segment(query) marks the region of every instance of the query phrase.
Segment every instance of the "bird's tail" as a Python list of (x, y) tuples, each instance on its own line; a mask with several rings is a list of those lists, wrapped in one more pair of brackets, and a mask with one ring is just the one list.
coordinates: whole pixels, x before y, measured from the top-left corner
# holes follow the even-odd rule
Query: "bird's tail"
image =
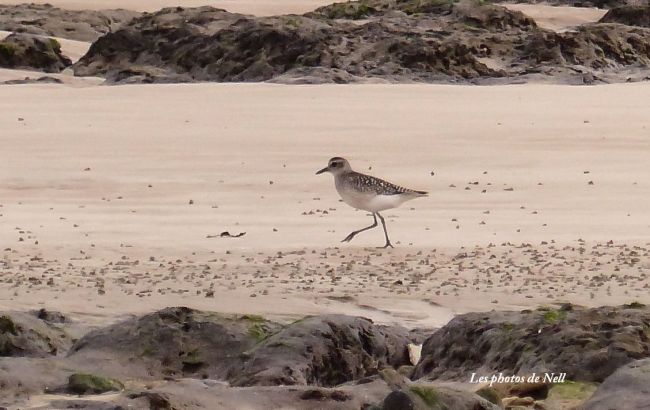
[(412, 190), (413, 194), (417, 197), (423, 197), (428, 196), (428, 192), (424, 191)]

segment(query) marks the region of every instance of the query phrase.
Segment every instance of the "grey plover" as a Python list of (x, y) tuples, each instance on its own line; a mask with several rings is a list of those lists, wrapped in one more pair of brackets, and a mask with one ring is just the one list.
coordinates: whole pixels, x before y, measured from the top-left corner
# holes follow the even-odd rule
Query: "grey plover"
[(357, 209), (361, 209), (372, 213), (374, 220), (373, 224), (369, 226), (350, 233), (342, 242), (350, 242), (358, 233), (377, 227), (377, 216), (381, 221), (385, 236), (386, 242), (383, 248), (392, 247), (387, 231), (384, 218), (379, 212), (385, 210), (395, 208), (407, 201), (416, 198), (426, 196), (427, 192), (408, 189), (375, 177), (353, 171), (348, 161), (340, 156), (329, 159), (328, 166), (316, 172), (317, 175), (328, 171), (335, 176), (335, 187), (344, 202)]

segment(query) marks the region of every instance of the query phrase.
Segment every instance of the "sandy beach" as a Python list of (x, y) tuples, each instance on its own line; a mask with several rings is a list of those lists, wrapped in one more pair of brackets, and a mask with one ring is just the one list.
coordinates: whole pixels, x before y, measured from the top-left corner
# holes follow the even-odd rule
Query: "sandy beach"
[[(0, 409), (107, 408), (245, 409), (279, 408), (374, 409), (369, 403), (386, 403), (391, 392), (404, 391), (423, 408), (411, 386), (430, 386), (450, 403), (479, 403), (484, 409), (526, 398), (528, 408), (570, 409), (594, 396), (595, 409), (614, 395), (600, 392), (616, 369), (647, 356), (650, 294), (650, 186), (648, 156), (650, 149), (650, 82), (581, 86), (549, 84), (549, 77), (522, 76), (515, 85), (390, 84), (386, 78), (369, 78), (366, 84), (289, 85), (266, 82), (108, 85), (101, 77), (75, 77), (69, 60), (65, 68), (49, 74), (25, 69), (0, 69), (0, 104)], [(370, 225), (373, 217), (340, 201), (331, 174), (315, 175), (336, 155), (347, 158), (355, 170), (430, 194), (383, 212), (394, 249), (379, 249), (385, 242), (381, 227), (359, 234), (351, 243), (340, 243), (351, 231)], [(514, 385), (495, 401), (474, 394), (480, 386), (468, 382), (467, 373), (492, 369), (516, 372), (545, 370), (569, 372), (581, 394), (559, 396), (552, 383), (534, 400)], [(535, 20), (500, 9), (502, 22), (515, 17), (523, 40), (532, 26), (545, 42), (599, 20), (607, 10), (530, 4), (505, 5)], [(51, 34), (74, 64), (87, 53), (92, 40), (114, 29), (96, 12), (70, 14), (57, 26), (29, 25), (36, 12), (25, 5), (20, 11), (27, 28)], [(326, 0), (181, 1), (184, 7), (208, 5), (255, 16), (301, 14), (330, 3)], [(126, 1), (37, 0), (70, 10), (128, 9), (151, 12), (180, 3), (166, 0)], [(116, 385), (101, 391), (76, 391), (71, 377), (87, 372), (114, 379)], [(473, 18), (492, 25), (489, 11), (484, 15), (459, 14), (468, 28)], [(130, 20), (135, 13), (120, 11), (115, 18)], [(74, 24), (82, 14), (96, 25)], [(624, 394), (626, 399), (644, 402), (644, 395)], [(20, 84), (43, 77), (55, 83)], [(480, 61), (502, 65), (495, 54)], [(642, 374), (633, 380), (647, 386)]]
[[(24, 280), (6, 280), (0, 292), (0, 306), (13, 309), (37, 304), (69, 312), (129, 313), (177, 303), (205, 308), (294, 316), (322, 311), (349, 312), (367, 304), (366, 314), (383, 321), (440, 326), (456, 312), (509, 308), (565, 301), (588, 305), (647, 300), (647, 262), (629, 264), (625, 257), (635, 245), (647, 250), (650, 215), (644, 201), (650, 193), (647, 177), (647, 109), (636, 103), (650, 97), (650, 86), (641, 84), (588, 87), (530, 85), (497, 87), (407, 85), (293, 86), (262, 84), (219, 84), (73, 87), (62, 85), (4, 86), (0, 118), (3, 127), (1, 237), (4, 271), (20, 270)], [(339, 202), (330, 176), (313, 174), (336, 154), (350, 159), (352, 167), (431, 194), (385, 214), (396, 250), (375, 250), (383, 241), (379, 229), (361, 235), (350, 244), (338, 243), (349, 231), (368, 225), (372, 218)], [(614, 268), (632, 276), (629, 280), (608, 279), (611, 286), (594, 286), (591, 277), (611, 274)], [(566, 280), (577, 266), (586, 275), (580, 284)], [(218, 237), (223, 231), (247, 234), (239, 238)], [(492, 281), (512, 276), (505, 288)], [(215, 298), (204, 297), (208, 288), (214, 288)], [(558, 288), (539, 287), (554, 280)]]

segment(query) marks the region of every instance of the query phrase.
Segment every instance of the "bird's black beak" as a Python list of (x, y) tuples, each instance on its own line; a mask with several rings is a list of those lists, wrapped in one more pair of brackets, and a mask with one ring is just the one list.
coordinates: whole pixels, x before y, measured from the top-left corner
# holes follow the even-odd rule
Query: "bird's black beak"
[(327, 167), (324, 168), (316, 172), (316, 175), (323, 173), (329, 170), (329, 168)]

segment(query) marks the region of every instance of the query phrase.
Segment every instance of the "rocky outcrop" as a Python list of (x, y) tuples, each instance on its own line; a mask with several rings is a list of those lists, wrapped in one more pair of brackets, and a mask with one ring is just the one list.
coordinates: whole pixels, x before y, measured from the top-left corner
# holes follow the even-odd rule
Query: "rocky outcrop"
[[(215, 408), (214, 403), (227, 403), (226, 407), (260, 409), (274, 408), (363, 409), (440, 409), (495, 410), (499, 408), (638, 408), (648, 401), (647, 376), (650, 364), (650, 308), (638, 303), (621, 306), (588, 309), (565, 305), (559, 309), (542, 308), (533, 311), (473, 313), (459, 316), (425, 339), (420, 363), (414, 368), (409, 366), (408, 343), (422, 343), (422, 333), (397, 326), (376, 325), (366, 318), (337, 315), (311, 316), (289, 324), (279, 324), (254, 315), (226, 315), (175, 306), (88, 332), (68, 350), (71, 340), (59, 325), (71, 331), (79, 324), (56, 312), (42, 310), (28, 313), (0, 313), (0, 350), (14, 357), (0, 357), (0, 386), (14, 398), (43, 393), (95, 394), (113, 391), (111, 395), (90, 400), (72, 396), (57, 396), (42, 408)], [(528, 375), (532, 372), (566, 372), (565, 382), (497, 383), (493, 387), (471, 384), (476, 391), (468, 391), (467, 381), (473, 372), (484, 375), (501, 372), (505, 375)], [(604, 381), (592, 398), (597, 382)]]
[(133, 11), (123, 10), (103, 10), (99, 11), (85, 10), (76, 11), (61, 9), (48, 4), (21, 4), (17, 5), (0, 5), (0, 30), (44, 36), (50, 36), (90, 42), (109, 32), (117, 30), (121, 25), (141, 14)]
[(649, 4), (647, 0), (507, 0), (498, 2), (502, 3), (525, 4), (539, 4), (555, 6), (582, 7), (591, 8), (610, 9), (630, 5)]
[(413, 340), (408, 329), (397, 326), (384, 326), (376, 325), (369, 319), (339, 315), (326, 315), (306, 318), (288, 326), (245, 353), (244, 364), (235, 377), (231, 378), (231, 384), (239, 386), (264, 385), (301, 385), (334, 386), (376, 374), (383, 368), (396, 368), (402, 365), (410, 364), (406, 345)]
[(12, 34), (0, 42), (0, 67), (15, 69), (31, 69), (43, 71), (49, 73), (57, 73), (70, 66), (72, 63), (70, 59), (61, 53), (61, 47), (57, 40), (52, 39), (23, 34)]
[(446, 409), (465, 410), (497, 410), (501, 408), (500, 404), (491, 401), (475, 393), (460, 389), (428, 383), (414, 383), (398, 373), (391, 369), (386, 369), (380, 373), (382, 378), (393, 391), (385, 397), (380, 408), (384, 410), (404, 410), (408, 409), (417, 410), (442, 410)]
[(632, 362), (619, 369), (605, 380), (598, 388), (591, 398), (584, 405), (585, 410), (633, 409), (641, 409), (647, 407), (650, 402), (650, 359), (645, 359)]
[(67, 392), (80, 395), (89, 394), (100, 394), (112, 391), (119, 391), (125, 388), (124, 386), (120, 381), (91, 374), (81, 373), (75, 373), (70, 375), (68, 379)]
[(472, 373), (489, 374), (501, 372), (505, 375), (527, 375), (533, 372), (565, 372), (568, 380), (601, 382), (620, 367), (636, 359), (650, 357), (650, 309), (640, 305), (586, 309), (574, 309), (569, 305), (560, 310), (543, 309), (534, 311), (475, 313), (458, 316), (426, 340), (423, 347), (421, 360), (414, 372), (413, 378), (446, 379), (466, 380)]
[(532, 19), (519, 12), (492, 5), (480, 5), (470, 2), (455, 3), (437, 0), (366, 0), (325, 6), (302, 16), (251, 17), (208, 7), (191, 9), (169, 8), (137, 18), (120, 29), (99, 39), (74, 67), (76, 76), (104, 76), (111, 82), (268, 81), (294, 83), (382, 81), (397, 82), (470, 82), (474, 83), (511, 82), (521, 78), (544, 77), (553, 81), (579, 83), (616, 80), (620, 82), (629, 68), (629, 79), (645, 79), (642, 71), (650, 68), (650, 29), (614, 24), (592, 24), (581, 27), (577, 32), (557, 33), (539, 28)]
[[(409, 363), (407, 344), (422, 338), (402, 327), (374, 325), (369, 319), (339, 315), (330, 315), (309, 317), (288, 325), (281, 325), (253, 315), (233, 316), (178, 307), (166, 309), (90, 332), (74, 344), (67, 356), (72, 362), (112, 377), (148, 374), (155, 377), (197, 377), (224, 380), (239, 386), (268, 385), (302, 385), (333, 386), (375, 374), (384, 367), (397, 367)], [(115, 371), (116, 365), (121, 365), (123, 370)]]
[(605, 23), (618, 23), (631, 26), (650, 27), (650, 5), (646, 5), (644, 6), (628, 6), (618, 7), (610, 10), (601, 18), (600, 22)]
[(59, 354), (66, 351), (72, 343), (70, 338), (65, 331), (55, 325), (37, 318), (28, 314), (15, 312), (11, 313), (6, 313), (0, 312), (0, 357), (45, 357)]
[(127, 366), (134, 366), (144, 369), (152, 376), (192, 376), (219, 379), (228, 379), (230, 370), (241, 362), (240, 355), (254, 346), (270, 334), (280, 329), (280, 325), (255, 316), (231, 316), (199, 311), (183, 307), (169, 308), (90, 332), (75, 343), (67, 356), (77, 363), (88, 363), (117, 362)]
[(9, 85), (32, 84), (42, 84), (46, 83), (53, 84), (60, 84), (64, 82), (57, 78), (52, 77), (48, 76), (42, 76), (37, 78), (27, 77), (20, 79), (8, 80), (0, 82), (0, 84)]

